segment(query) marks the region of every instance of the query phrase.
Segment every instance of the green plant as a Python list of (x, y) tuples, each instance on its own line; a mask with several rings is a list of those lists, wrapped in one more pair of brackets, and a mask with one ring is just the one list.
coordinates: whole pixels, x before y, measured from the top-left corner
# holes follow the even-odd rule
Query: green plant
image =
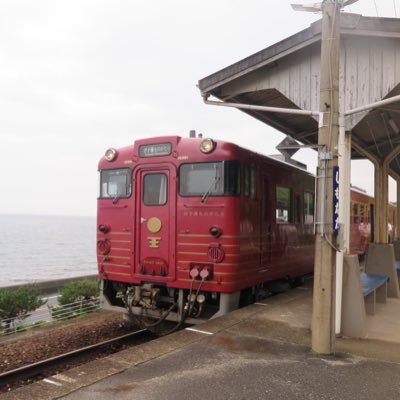
[(59, 291), (59, 295), (58, 300), (59, 304), (64, 305), (74, 303), (78, 301), (87, 300), (93, 300), (99, 296), (99, 285), (98, 281), (94, 280), (76, 280), (78, 281), (73, 281), (67, 284), (61, 289)]
[(69, 283), (59, 290), (58, 302), (60, 306), (49, 306), (49, 312), (54, 320), (62, 320), (72, 318), (85, 313), (89, 309), (93, 309), (95, 302), (99, 295), (99, 282), (94, 280), (77, 280)]
[(29, 312), (33, 311), (45, 304), (47, 302), (42, 299), (33, 285), (26, 285), (13, 290), (6, 289), (0, 290), (0, 319), (3, 320), (1, 324), (4, 326), (6, 332), (8, 331), (16, 319), (22, 320), (29, 316)]

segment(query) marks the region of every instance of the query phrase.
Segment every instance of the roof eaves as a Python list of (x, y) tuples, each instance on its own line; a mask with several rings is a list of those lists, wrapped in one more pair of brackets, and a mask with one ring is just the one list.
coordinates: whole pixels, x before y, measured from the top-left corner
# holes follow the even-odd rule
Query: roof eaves
[(215, 88), (255, 70), (273, 63), (277, 60), (289, 54), (309, 45), (314, 42), (320, 40), (320, 31), (319, 33), (314, 29), (308, 28), (254, 54), (247, 57), (200, 80), (199, 81), (198, 86), (202, 94), (210, 93)]
[[(309, 25), (311, 26), (279, 42), (241, 60), (206, 77), (198, 81), (198, 86), (203, 96), (212, 93), (213, 90), (227, 83), (267, 65), (272, 64), (285, 56), (320, 40), (322, 20), (321, 19)], [(361, 14), (341, 13), (341, 33), (345, 35), (373, 36), (378, 37), (400, 37), (400, 18), (363, 17)]]

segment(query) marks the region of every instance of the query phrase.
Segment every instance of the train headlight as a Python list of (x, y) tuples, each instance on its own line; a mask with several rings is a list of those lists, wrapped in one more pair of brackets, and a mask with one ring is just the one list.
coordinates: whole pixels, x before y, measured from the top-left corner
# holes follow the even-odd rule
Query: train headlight
[(203, 139), (200, 145), (200, 150), (204, 153), (210, 153), (214, 150), (216, 146), (216, 142), (213, 140), (209, 138)]
[(98, 230), (103, 233), (105, 233), (109, 232), (110, 228), (108, 225), (101, 224), (98, 226)]
[(222, 229), (218, 228), (220, 227), (212, 226), (209, 230), (210, 234), (215, 237), (217, 238), (221, 236), (222, 234)]
[(107, 255), (109, 254), (111, 249), (111, 245), (110, 241), (106, 239), (107, 240), (100, 240), (97, 242), (97, 246), (99, 253), (103, 255)]
[(117, 155), (117, 150), (113, 148), (108, 148), (105, 153), (105, 157), (108, 162), (114, 161)]

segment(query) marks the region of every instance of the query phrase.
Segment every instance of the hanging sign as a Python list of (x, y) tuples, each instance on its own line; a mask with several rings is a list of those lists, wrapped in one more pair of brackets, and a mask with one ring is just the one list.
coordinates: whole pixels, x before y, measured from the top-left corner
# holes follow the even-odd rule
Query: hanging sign
[(333, 169), (333, 227), (334, 235), (337, 236), (339, 232), (339, 166), (334, 166)]

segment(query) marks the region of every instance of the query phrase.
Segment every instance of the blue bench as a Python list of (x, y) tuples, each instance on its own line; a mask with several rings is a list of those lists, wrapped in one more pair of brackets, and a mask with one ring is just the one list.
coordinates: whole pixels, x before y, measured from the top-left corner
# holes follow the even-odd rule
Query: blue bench
[(360, 275), (362, 291), (364, 298), (365, 302), (366, 314), (375, 314), (375, 306), (376, 302), (380, 302), (385, 303), (387, 296), (387, 285), (389, 281), (389, 277), (385, 275), (369, 274), (370, 273), (361, 272)]

